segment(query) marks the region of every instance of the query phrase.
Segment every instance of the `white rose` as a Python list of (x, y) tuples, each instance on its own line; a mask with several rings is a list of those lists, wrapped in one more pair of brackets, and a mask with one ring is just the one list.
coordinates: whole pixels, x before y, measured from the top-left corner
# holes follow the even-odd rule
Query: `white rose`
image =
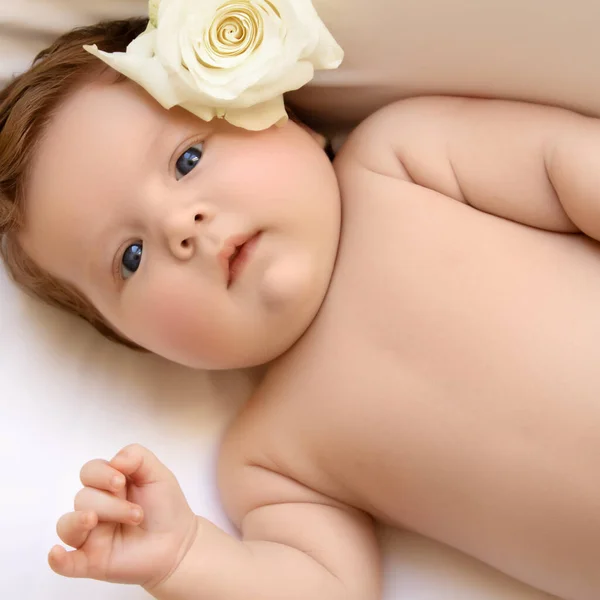
[(104, 53), (94, 46), (84, 47), (114, 69), (142, 86), (166, 109), (179, 105), (207, 122), (216, 117), (224, 118), (234, 125), (251, 130), (262, 130), (287, 119), (283, 98), (285, 92), (300, 88), (313, 78), (315, 69), (333, 69), (339, 66), (343, 58), (343, 52), (320, 19), (310, 0), (150, 0), (150, 22), (146, 31), (130, 44), (125, 53)]

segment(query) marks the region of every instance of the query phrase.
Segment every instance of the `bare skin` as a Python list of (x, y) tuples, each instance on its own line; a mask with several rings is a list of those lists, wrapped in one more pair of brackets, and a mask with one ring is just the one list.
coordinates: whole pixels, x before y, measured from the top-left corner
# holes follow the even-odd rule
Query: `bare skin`
[[(142, 447), (127, 448), (132, 461), (146, 465), (143, 475), (118, 461), (88, 463), (82, 472), (85, 493), (59, 527), (62, 540), (78, 551), (52, 550), (49, 563), (60, 574), (143, 584), (156, 598), (168, 600), (270, 599), (375, 600), (380, 596), (378, 558), (371, 517), (416, 531), (457, 548), (525, 582), (566, 599), (594, 600), (600, 589), (600, 487), (597, 477), (600, 452), (600, 371), (597, 366), (596, 340), (600, 338), (600, 245), (600, 204), (596, 198), (600, 183), (600, 123), (563, 111), (511, 103), (449, 99), (417, 99), (387, 107), (358, 128), (335, 163), (343, 200), (343, 226), (336, 267), (324, 304), (305, 336), (271, 366), (264, 381), (224, 439), (219, 481), (227, 510), (244, 537), (239, 543), (192, 514), (171, 473)], [(120, 472), (129, 476), (127, 492), (153, 489), (149, 482), (164, 482), (178, 508), (170, 542), (175, 549), (159, 570), (120, 574), (107, 570), (110, 540), (98, 550), (96, 520), (127, 524), (126, 537), (141, 534), (124, 513), (125, 496), (145, 510), (141, 529), (149, 536), (165, 492), (143, 499), (109, 488), (109, 479)], [(116, 502), (106, 509), (106, 496), (105, 489)]]

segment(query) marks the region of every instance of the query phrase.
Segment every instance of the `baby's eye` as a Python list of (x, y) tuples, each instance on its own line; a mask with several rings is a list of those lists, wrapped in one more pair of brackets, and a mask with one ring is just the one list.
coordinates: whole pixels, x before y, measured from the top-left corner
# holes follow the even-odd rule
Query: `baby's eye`
[(179, 180), (188, 175), (199, 163), (203, 155), (203, 149), (204, 145), (201, 143), (188, 148), (179, 158), (175, 166), (176, 170), (176, 179)]
[(120, 274), (123, 280), (126, 280), (132, 277), (137, 271), (141, 263), (143, 250), (143, 246), (142, 242), (137, 242), (127, 247), (122, 256), (120, 268)]

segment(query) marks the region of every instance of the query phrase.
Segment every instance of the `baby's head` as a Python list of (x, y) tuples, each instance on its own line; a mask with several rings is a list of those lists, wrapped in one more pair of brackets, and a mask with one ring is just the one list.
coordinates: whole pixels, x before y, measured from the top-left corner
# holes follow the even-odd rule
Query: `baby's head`
[(165, 110), (137, 85), (117, 75), (81, 48), (85, 43), (109, 52), (122, 51), (146, 26), (145, 20), (132, 20), (89, 27), (66, 35), (38, 57), (32, 69), (0, 93), (0, 228), (2, 255), (14, 279), (27, 291), (50, 303), (80, 315), (105, 335), (122, 343), (140, 347), (180, 363), (199, 368), (234, 368), (266, 363), (286, 351), (306, 330), (318, 311), (328, 287), (336, 256), (340, 225), (339, 191), (333, 168), (322, 149), (308, 130), (293, 122), (258, 133), (237, 129), (220, 119), (207, 123), (181, 109)]

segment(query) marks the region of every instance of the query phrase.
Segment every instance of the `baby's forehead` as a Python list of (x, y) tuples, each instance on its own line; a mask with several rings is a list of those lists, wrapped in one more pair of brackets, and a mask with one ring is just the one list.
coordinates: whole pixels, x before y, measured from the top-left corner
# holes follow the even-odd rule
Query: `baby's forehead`
[(47, 137), (57, 136), (72, 141), (85, 135), (104, 137), (110, 135), (117, 138), (120, 133), (130, 133), (137, 129), (150, 132), (155, 128), (163, 126), (172, 120), (172, 115), (161, 107), (143, 90), (129, 81), (112, 82), (104, 80), (100, 80), (83, 84), (70, 94), (56, 112), (48, 128)]
[(108, 177), (114, 185), (119, 185), (119, 176), (130, 181), (141, 174), (142, 167), (171, 144), (171, 140), (181, 137), (190, 126), (187, 119), (176, 111), (167, 111), (142, 89), (127, 80), (117, 82), (103, 79), (84, 83), (71, 93), (54, 114), (38, 147), (32, 164), (30, 182), (33, 196), (40, 187), (48, 194), (60, 182), (63, 189), (74, 188), (80, 190), (91, 182), (104, 184), (104, 179)]
[(88, 84), (75, 91), (55, 112), (36, 151), (31, 170), (28, 195), (35, 197), (39, 194), (50, 196), (61, 187), (64, 193), (99, 177), (123, 163), (124, 155), (141, 144), (164, 125), (165, 119), (161, 112), (130, 89), (120, 85)]
[[(45, 247), (57, 246), (53, 263), (69, 261), (73, 243), (85, 252), (85, 232), (95, 235), (94, 227), (102, 227), (103, 212), (113, 211), (116, 198), (127, 197), (131, 187), (146, 166), (146, 158), (152, 155), (152, 143), (169, 127), (170, 119), (168, 113), (132, 84), (99, 81), (82, 85), (68, 97), (55, 113), (38, 147), (30, 171), (25, 202), (25, 238), (29, 240), (38, 261), (45, 262)], [(66, 256), (57, 255), (61, 244)]]

